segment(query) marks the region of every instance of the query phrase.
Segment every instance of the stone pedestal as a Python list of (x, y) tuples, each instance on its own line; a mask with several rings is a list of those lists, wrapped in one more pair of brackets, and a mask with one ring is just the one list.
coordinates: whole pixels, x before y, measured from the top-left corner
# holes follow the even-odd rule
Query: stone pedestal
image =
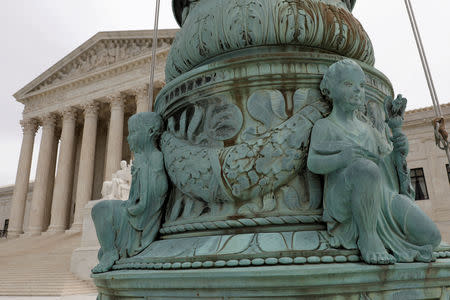
[(446, 258), (430, 264), (420, 263), (407, 263), (388, 266), (372, 266), (361, 263), (329, 264), (297, 264), (256, 267), (233, 267), (200, 269), (115, 271), (104, 274), (92, 275), (98, 288), (100, 300), (121, 299), (271, 299), (433, 299), (449, 300), (450, 292), (450, 259)]
[(94, 224), (91, 217), (91, 211), (93, 206), (98, 203), (105, 200), (96, 200), (92, 201), (89, 201), (81, 212), (83, 220), (82, 231), (81, 243), (79, 248), (75, 249), (72, 254), (70, 270), (74, 275), (83, 280), (90, 280), (91, 270), (94, 266), (98, 264), (97, 254), (99, 250), (100, 246), (98, 242)]

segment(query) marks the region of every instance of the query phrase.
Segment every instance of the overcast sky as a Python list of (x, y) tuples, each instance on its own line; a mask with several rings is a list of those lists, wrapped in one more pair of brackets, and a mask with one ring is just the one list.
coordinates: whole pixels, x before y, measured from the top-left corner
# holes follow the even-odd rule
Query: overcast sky
[[(153, 29), (153, 21), (155, 0), (2, 0), (0, 6), (0, 32), (3, 39), (0, 55), (2, 61), (0, 71), (0, 96), (2, 103), (0, 118), (1, 153), (0, 158), (0, 186), (14, 183), (22, 138), (19, 122), (23, 108), (22, 104), (16, 102), (12, 95), (99, 31)], [(403, 0), (362, 0), (356, 3), (354, 13), (368, 33), (374, 46), (376, 61), (375, 67), (389, 77), (394, 87), (395, 92), (404, 94), (409, 100), (408, 110), (432, 105)], [(447, 21), (450, 4), (449, 0), (411, 0), (416, 14), (437, 91), (441, 104), (450, 102), (450, 79), (450, 35)], [(172, 15), (170, 0), (161, 0), (160, 28), (178, 28)], [(40, 139), (40, 130), (36, 136), (31, 175), (32, 180), (35, 176)]]

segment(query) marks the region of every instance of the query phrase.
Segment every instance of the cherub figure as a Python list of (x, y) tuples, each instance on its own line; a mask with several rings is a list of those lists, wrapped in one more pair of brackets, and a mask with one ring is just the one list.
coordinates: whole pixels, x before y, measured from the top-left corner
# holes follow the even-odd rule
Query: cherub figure
[(99, 263), (91, 272), (95, 273), (107, 272), (119, 258), (134, 256), (143, 250), (155, 239), (160, 227), (162, 212), (162, 207), (166, 198), (168, 187), (167, 177), (165, 172), (163, 155), (156, 145), (162, 129), (162, 118), (157, 114), (150, 111), (133, 115), (128, 122), (129, 131), (128, 142), (134, 154), (134, 160), (131, 168), (132, 180), (129, 198), (125, 201), (115, 200), (103, 201), (94, 206), (92, 210), (92, 216), (101, 248), (98, 255)]
[(359, 249), (363, 260), (370, 264), (391, 264), (395, 262), (432, 261), (432, 250), (439, 245), (441, 238), (438, 228), (408, 196), (399, 194), (399, 184), (396, 169), (394, 165), (394, 157), (398, 152), (407, 153), (408, 143), (405, 136), (389, 140), (387, 134), (382, 134), (373, 127), (357, 118), (355, 112), (365, 103), (365, 75), (357, 63), (348, 58), (332, 65), (325, 74), (320, 86), (322, 94), (333, 102), (333, 109), (329, 116), (316, 122), (313, 128), (307, 166), (312, 172), (324, 175), (325, 179), (324, 190), (324, 219), (327, 223), (328, 232), (332, 236), (331, 243), (333, 247), (343, 247), (347, 249)]
[(413, 199), (415, 198), (415, 192), (411, 184), (409, 168), (408, 170), (406, 159), (409, 149), (407, 138), (402, 132), (402, 128), (407, 101), (408, 100), (401, 95), (399, 95), (394, 99), (389, 96), (385, 97), (385, 106), (384, 104), (386, 118), (386, 122), (391, 130), (392, 134), (391, 140), (395, 143), (405, 145), (404, 147), (399, 147), (393, 155), (394, 166), (396, 167), (399, 183), (399, 192)]

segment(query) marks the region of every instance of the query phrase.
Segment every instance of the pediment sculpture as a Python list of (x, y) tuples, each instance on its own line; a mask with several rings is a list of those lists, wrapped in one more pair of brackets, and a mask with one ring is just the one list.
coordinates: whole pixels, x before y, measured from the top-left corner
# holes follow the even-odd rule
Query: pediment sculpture
[[(80, 54), (37, 86), (31, 92), (37, 91), (44, 88), (48, 87), (81, 75), (137, 57), (151, 53), (151, 46), (152, 42), (151, 38), (143, 38), (139, 39), (135, 38), (129, 39), (117, 39), (101, 40)], [(169, 43), (162, 42), (160, 49), (167, 49), (170, 47)]]

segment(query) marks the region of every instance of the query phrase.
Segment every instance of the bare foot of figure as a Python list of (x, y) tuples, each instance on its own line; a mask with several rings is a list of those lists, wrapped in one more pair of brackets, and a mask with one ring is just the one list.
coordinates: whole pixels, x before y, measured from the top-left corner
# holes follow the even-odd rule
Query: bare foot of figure
[(388, 254), (382, 242), (377, 234), (367, 234), (363, 235), (360, 235), (358, 242), (358, 246), (360, 250), (362, 258), (366, 263), (371, 264), (393, 264), (397, 261), (392, 255)]
[(117, 259), (119, 258), (118, 253), (116, 249), (110, 251), (104, 252), (103, 253), (99, 261), (99, 264), (92, 269), (92, 273), (101, 273), (109, 271), (114, 264)]

